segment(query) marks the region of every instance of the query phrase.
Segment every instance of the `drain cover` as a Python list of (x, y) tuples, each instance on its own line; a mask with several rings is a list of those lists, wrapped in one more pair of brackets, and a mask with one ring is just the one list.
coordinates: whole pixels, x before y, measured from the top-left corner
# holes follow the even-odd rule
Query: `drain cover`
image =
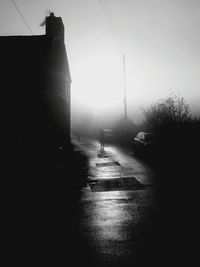
[(123, 178), (119, 178), (105, 179), (101, 179), (90, 182), (89, 183), (90, 187), (92, 192), (113, 191), (135, 190), (140, 190), (145, 189), (145, 186), (140, 183), (136, 178), (132, 177), (127, 177)]
[(106, 154), (99, 153), (96, 155), (100, 158), (107, 158), (110, 157)]
[(105, 162), (103, 163), (96, 163), (96, 166), (99, 167), (112, 166), (117, 166), (115, 165), (120, 166), (120, 163), (118, 162)]

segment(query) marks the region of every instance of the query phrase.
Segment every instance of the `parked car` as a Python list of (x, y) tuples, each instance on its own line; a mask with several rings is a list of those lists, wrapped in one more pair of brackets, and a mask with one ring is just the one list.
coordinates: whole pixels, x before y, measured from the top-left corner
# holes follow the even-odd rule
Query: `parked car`
[(139, 155), (148, 155), (154, 153), (156, 148), (157, 142), (157, 135), (153, 133), (145, 132), (139, 132), (135, 138), (134, 137), (133, 144), (133, 150), (134, 154)]

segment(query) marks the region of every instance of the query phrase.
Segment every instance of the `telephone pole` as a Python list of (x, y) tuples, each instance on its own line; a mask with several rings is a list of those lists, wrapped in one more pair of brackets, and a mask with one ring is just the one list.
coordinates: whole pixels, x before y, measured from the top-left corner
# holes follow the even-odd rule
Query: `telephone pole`
[(123, 55), (123, 70), (124, 86), (124, 100), (123, 98), (124, 106), (124, 117), (125, 127), (127, 127), (127, 107), (126, 92), (126, 70), (125, 66), (126, 68), (125, 63), (125, 55)]

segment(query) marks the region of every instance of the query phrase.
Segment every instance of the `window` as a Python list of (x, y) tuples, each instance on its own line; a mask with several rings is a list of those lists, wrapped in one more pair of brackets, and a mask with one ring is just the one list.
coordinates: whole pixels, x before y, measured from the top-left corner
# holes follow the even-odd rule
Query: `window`
[(143, 133), (140, 137), (141, 141), (144, 141), (145, 139), (145, 135)]

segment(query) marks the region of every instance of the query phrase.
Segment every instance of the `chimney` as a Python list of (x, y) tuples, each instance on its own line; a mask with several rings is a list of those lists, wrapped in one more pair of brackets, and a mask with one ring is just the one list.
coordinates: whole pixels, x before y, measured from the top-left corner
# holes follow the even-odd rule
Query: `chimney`
[(50, 14), (50, 16), (46, 17), (46, 36), (50, 37), (51, 38), (55, 41), (59, 41), (64, 43), (64, 26), (61, 17), (56, 17), (52, 11)]

